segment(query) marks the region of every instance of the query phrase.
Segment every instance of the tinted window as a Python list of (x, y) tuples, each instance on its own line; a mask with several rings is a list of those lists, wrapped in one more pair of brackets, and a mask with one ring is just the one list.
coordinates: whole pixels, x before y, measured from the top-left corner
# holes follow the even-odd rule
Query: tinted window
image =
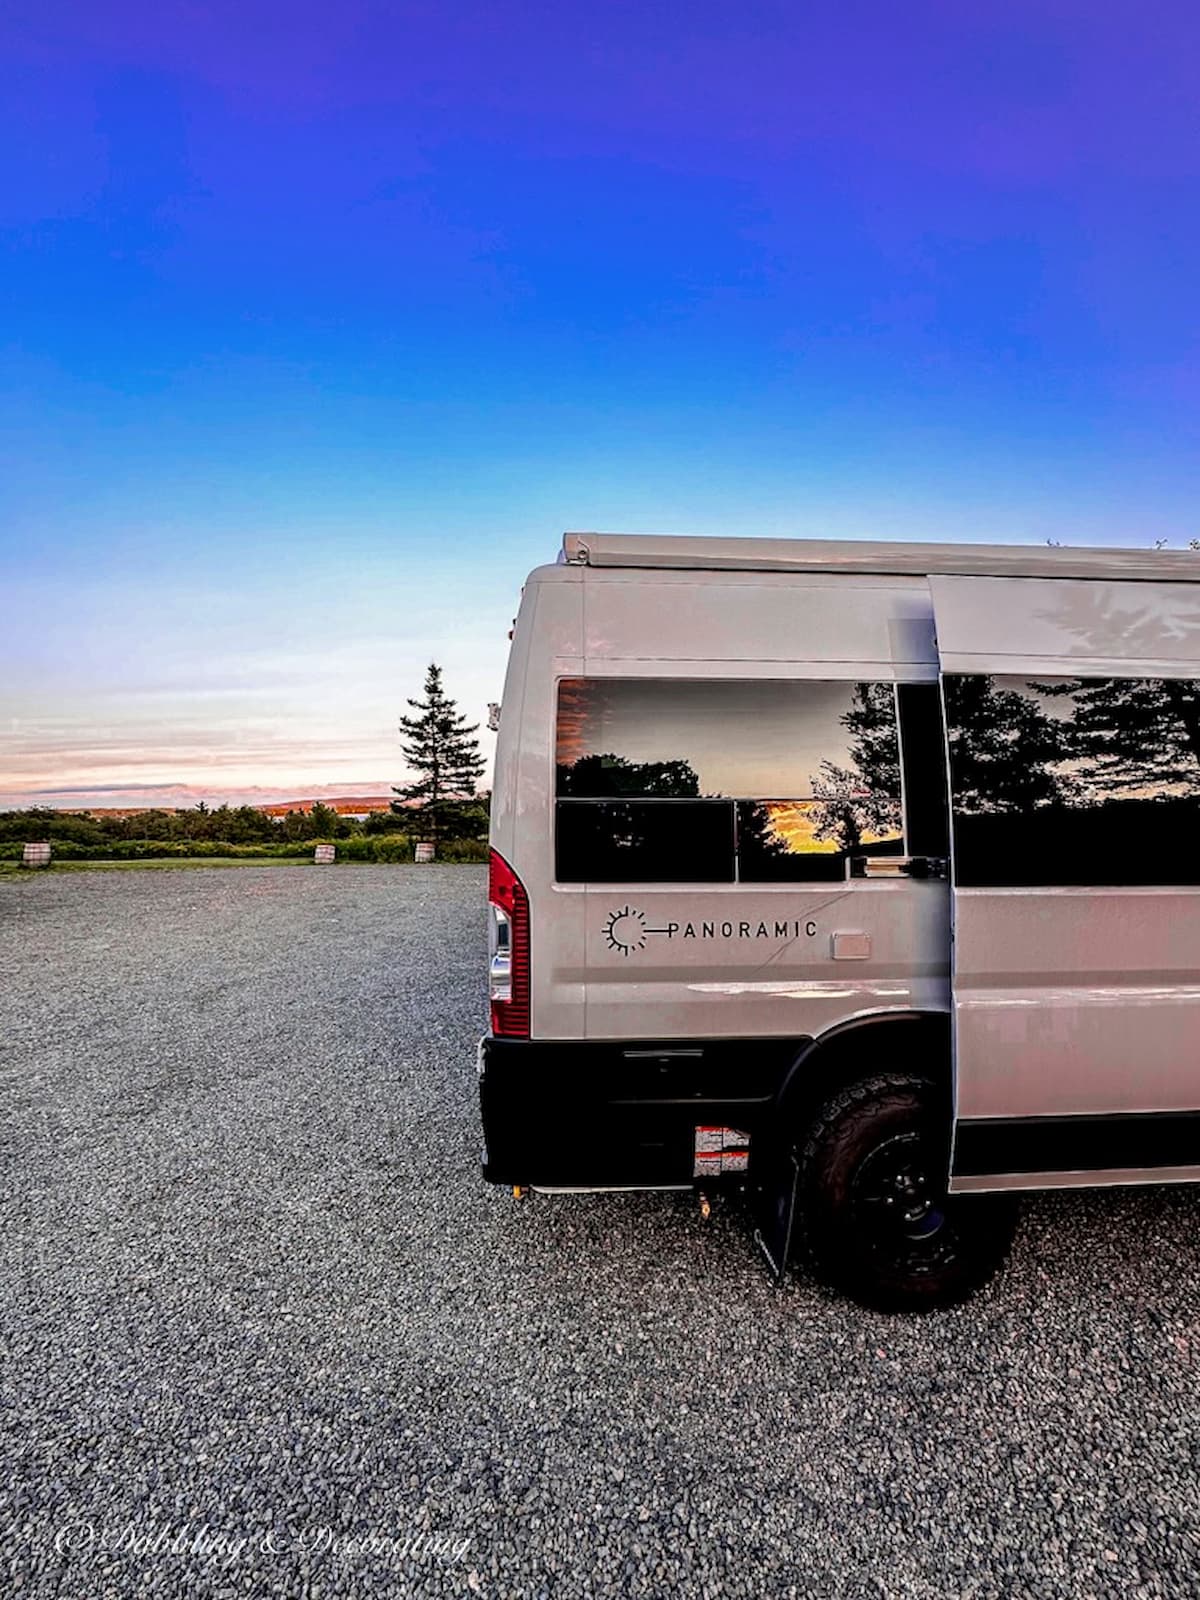
[(777, 680), (568, 679), (560, 683), (557, 751), (558, 873), (560, 881), (701, 881), (842, 880), (852, 854), (901, 850), (900, 772), (895, 691), (890, 684)]
[(1194, 681), (1165, 679), (1034, 679), (971, 675), (945, 679), (957, 881), (963, 885), (1163, 885), (1200, 883), (1200, 693)]
[(734, 879), (734, 820), (732, 803), (722, 800), (696, 800), (687, 802), (621, 801), (560, 802), (557, 809), (557, 876), (561, 882), (728, 882)]

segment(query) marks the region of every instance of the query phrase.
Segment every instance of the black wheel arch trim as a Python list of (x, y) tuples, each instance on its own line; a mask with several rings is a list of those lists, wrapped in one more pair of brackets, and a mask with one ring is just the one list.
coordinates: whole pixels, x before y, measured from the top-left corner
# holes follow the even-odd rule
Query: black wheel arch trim
[[(845, 1019), (804, 1042), (785, 1075), (777, 1095), (777, 1106), (784, 1107), (796, 1095), (803, 1071), (817, 1057), (850, 1041), (856, 1043), (863, 1034), (919, 1027), (929, 1030), (936, 1029), (943, 1034), (944, 1059), (938, 1063), (938, 1075), (950, 1074), (952, 1066), (950, 1051), (952, 1016), (949, 1011), (924, 1008), (904, 1011), (894, 1010), (871, 1012)], [(872, 1066), (873, 1073), (881, 1069), (877, 1066)]]

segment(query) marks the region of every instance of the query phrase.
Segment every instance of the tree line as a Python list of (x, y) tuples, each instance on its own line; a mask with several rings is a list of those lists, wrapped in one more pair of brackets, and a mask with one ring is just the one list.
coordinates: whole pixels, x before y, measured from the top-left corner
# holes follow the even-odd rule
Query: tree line
[(153, 808), (124, 815), (102, 815), (39, 807), (0, 812), (0, 845), (43, 838), (85, 848), (144, 841), (173, 847), (225, 845), (243, 847), (346, 840), (364, 835), (397, 834), (415, 840), (449, 843), (483, 842), (488, 830), (488, 796), (478, 791), (485, 763), (479, 748), (477, 725), (470, 725), (445, 691), (439, 667), (431, 664), (426, 673), (423, 698), (406, 701), (412, 714), (400, 717), (401, 749), (412, 775), (409, 783), (392, 789), (395, 797), (386, 811), (370, 812), (364, 820), (344, 816), (319, 801), (307, 810), (291, 809), (282, 818), (250, 805), (197, 806), (173, 811)]
[(250, 805), (209, 807), (202, 802), (194, 808), (172, 811), (150, 809), (118, 817), (37, 807), (0, 813), (0, 842), (42, 838), (86, 845), (99, 845), (131, 840), (144, 840), (168, 843), (215, 842), (243, 845), (346, 838), (356, 831), (355, 824), (321, 803), (307, 811), (293, 810), (279, 818)]

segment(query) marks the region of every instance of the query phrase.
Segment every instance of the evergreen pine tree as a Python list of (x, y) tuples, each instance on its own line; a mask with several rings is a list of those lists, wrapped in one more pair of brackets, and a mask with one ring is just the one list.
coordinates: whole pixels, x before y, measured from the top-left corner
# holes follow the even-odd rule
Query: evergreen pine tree
[(445, 694), (440, 668), (432, 663), (426, 674), (423, 699), (406, 701), (415, 715), (401, 717), (402, 752), (415, 778), (409, 785), (393, 789), (399, 800), (392, 801), (392, 813), (402, 816), (411, 833), (434, 841), (475, 836), (486, 826), (485, 814), (476, 794), (485, 765), (477, 740), (478, 725), (469, 725), (454, 701)]

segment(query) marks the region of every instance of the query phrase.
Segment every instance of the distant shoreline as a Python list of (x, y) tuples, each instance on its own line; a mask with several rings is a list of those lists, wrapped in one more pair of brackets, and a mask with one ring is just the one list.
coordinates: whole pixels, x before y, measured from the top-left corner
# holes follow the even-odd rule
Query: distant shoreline
[(175, 815), (194, 810), (201, 802), (211, 809), (222, 805), (234, 807), (245, 804), (272, 817), (283, 817), (292, 812), (309, 812), (319, 804), (341, 816), (363, 816), (390, 810), (394, 796), (388, 794), (378, 795), (323, 797), (271, 801), (267, 802), (231, 800), (215, 797), (211, 800), (194, 801), (186, 805), (147, 802), (125, 806), (103, 806), (46, 801), (41, 805), (2, 805), (0, 811), (41, 809), (97, 818), (130, 818), (153, 811), (168, 815)]

